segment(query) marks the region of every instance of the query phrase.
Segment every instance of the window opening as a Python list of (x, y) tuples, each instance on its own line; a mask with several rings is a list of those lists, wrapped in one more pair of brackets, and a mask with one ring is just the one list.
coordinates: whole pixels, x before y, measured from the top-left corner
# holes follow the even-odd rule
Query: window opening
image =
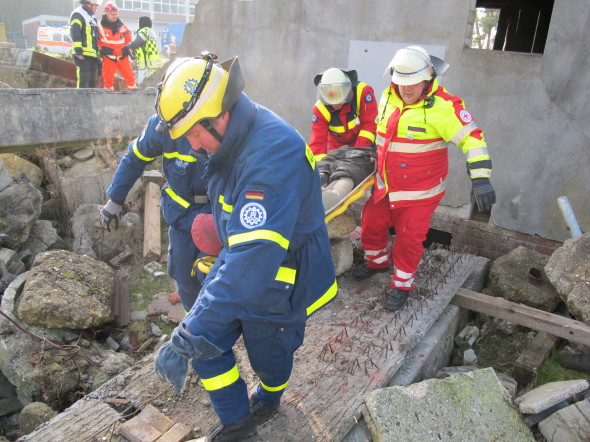
[(474, 13), (473, 26), (471, 30), (471, 48), (499, 51), (507, 51), (528, 53), (543, 54), (547, 38), (554, 0), (476, 0)]

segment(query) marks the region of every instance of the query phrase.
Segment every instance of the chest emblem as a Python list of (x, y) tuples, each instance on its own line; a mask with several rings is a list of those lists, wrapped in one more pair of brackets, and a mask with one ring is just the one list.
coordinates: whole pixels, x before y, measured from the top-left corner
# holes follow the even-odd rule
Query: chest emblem
[(267, 216), (265, 208), (260, 204), (255, 202), (251, 202), (243, 206), (240, 212), (240, 221), (243, 227), (250, 229), (256, 228), (261, 226), (265, 224)]

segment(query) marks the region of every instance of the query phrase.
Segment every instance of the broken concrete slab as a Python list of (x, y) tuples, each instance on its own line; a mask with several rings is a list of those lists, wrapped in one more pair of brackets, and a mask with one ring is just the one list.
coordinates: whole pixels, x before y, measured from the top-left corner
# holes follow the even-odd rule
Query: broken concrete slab
[(492, 368), (488, 368), (455, 375), (444, 379), (431, 379), (406, 387), (395, 386), (373, 391), (364, 396), (363, 414), (370, 430), (373, 441), (412, 441), (435, 440), (439, 441), (480, 440), (531, 441), (535, 439), (517, 411), (511, 406), (509, 397)]
[(516, 398), (515, 403), (518, 407), (521, 413), (528, 414), (535, 414), (540, 412), (587, 389), (589, 386), (589, 382), (583, 378), (578, 380), (562, 381), (548, 383), (527, 392)]

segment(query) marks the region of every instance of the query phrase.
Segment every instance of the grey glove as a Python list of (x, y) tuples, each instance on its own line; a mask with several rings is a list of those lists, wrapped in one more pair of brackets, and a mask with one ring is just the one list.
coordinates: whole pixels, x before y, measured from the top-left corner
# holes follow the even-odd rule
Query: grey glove
[(114, 220), (116, 231), (119, 227), (119, 223), (122, 216), (122, 205), (110, 199), (100, 211), (99, 218), (100, 225), (104, 227), (106, 226), (108, 232), (111, 232), (110, 225), (111, 221)]
[(174, 385), (174, 391), (178, 394), (182, 393), (188, 371), (188, 364), (191, 359), (208, 360), (222, 355), (223, 351), (210, 342), (202, 336), (193, 336), (185, 330), (185, 326), (181, 323), (173, 332), (171, 340), (163, 345), (159, 350), (154, 362), (154, 369), (161, 380), (169, 382)]
[(496, 196), (495, 191), (491, 184), (489, 178), (476, 178), (472, 180), (472, 194), (477, 204), (479, 212), (487, 212), (491, 211), (493, 205), (496, 201)]

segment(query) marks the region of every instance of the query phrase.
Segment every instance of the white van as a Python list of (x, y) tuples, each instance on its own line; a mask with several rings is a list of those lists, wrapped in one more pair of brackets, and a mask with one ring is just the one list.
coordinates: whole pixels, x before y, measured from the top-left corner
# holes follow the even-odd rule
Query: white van
[(46, 25), (44, 26), (39, 26), (37, 33), (37, 45), (46, 51), (59, 54), (71, 54), (72, 44), (70, 34), (70, 30), (69, 26), (54, 26)]

